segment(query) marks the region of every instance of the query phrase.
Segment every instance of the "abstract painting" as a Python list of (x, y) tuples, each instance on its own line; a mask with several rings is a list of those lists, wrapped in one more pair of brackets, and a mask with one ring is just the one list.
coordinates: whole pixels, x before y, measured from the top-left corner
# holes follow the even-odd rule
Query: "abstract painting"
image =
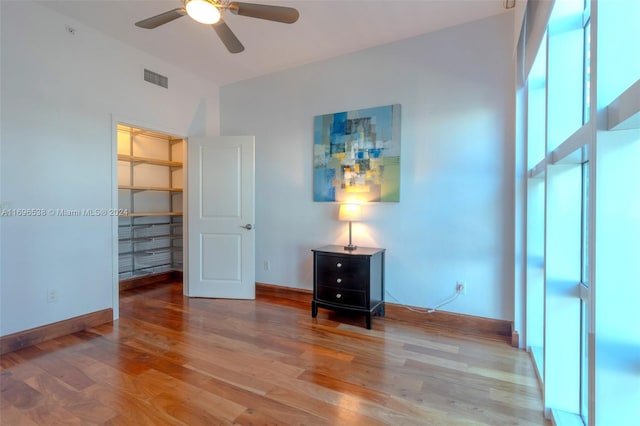
[(399, 202), (400, 196), (400, 104), (314, 116), (314, 201), (327, 202)]

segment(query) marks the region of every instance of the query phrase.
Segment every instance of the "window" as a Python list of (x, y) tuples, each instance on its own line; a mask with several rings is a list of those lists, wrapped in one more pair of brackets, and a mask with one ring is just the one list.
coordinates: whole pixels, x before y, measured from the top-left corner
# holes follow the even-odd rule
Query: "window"
[[(640, 94), (640, 1), (603, 2), (576, 0), (555, 1), (547, 29), (546, 42), (539, 51), (527, 80), (528, 108), (526, 119), (528, 180), (527, 185), (527, 301), (527, 344), (543, 377), (545, 408), (561, 426), (566, 419), (592, 426), (598, 424), (634, 425), (640, 417), (640, 390), (636, 367), (640, 361), (640, 318), (637, 314), (640, 289), (635, 278), (640, 272), (637, 254), (640, 250), (640, 202), (637, 185), (640, 180), (640, 125), (625, 117), (640, 116), (640, 108), (635, 101)], [(541, 316), (545, 325), (538, 324)]]
[[(527, 275), (527, 339), (535, 362), (542, 375), (545, 389), (545, 405), (563, 418), (572, 417), (587, 424), (589, 407), (589, 346), (588, 339), (590, 304), (588, 291), (581, 290), (588, 285), (589, 267), (590, 216), (589, 211), (589, 145), (592, 137), (589, 130), (591, 77), (590, 64), (590, 16), (583, 0), (566, 0), (555, 4), (545, 38), (546, 44), (539, 51), (528, 79), (527, 149), (530, 172), (528, 188), (527, 246), (528, 252)], [(535, 316), (541, 316), (544, 321), (531, 324)]]

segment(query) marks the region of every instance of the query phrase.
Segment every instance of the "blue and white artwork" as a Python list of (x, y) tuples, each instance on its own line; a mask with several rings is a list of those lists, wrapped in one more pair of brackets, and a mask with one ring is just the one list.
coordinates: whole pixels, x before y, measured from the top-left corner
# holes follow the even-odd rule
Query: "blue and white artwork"
[(400, 104), (322, 115), (314, 117), (314, 201), (327, 202), (399, 202), (400, 196)]

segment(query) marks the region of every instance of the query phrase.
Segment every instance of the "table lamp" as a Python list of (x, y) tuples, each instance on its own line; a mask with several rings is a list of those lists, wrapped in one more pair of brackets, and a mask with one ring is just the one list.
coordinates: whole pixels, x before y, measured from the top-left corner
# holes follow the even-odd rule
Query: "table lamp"
[(359, 221), (361, 217), (361, 204), (348, 203), (346, 204), (341, 204), (339, 210), (339, 215), (338, 219), (341, 221), (349, 221), (349, 244), (343, 248), (346, 250), (349, 251), (357, 250), (357, 246), (352, 244), (352, 221)]

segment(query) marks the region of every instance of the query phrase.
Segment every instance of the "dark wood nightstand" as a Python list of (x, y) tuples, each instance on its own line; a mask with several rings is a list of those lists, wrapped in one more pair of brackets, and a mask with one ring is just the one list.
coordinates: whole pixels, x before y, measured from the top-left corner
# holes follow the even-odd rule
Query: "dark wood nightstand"
[(384, 317), (384, 293), (385, 249), (377, 248), (360, 247), (352, 251), (345, 250), (343, 246), (329, 245), (311, 250), (314, 254), (314, 280), (312, 310), (312, 317), (317, 317), (318, 307), (338, 310), (358, 312), (366, 314), (366, 328), (371, 330), (371, 317), (373, 313)]

